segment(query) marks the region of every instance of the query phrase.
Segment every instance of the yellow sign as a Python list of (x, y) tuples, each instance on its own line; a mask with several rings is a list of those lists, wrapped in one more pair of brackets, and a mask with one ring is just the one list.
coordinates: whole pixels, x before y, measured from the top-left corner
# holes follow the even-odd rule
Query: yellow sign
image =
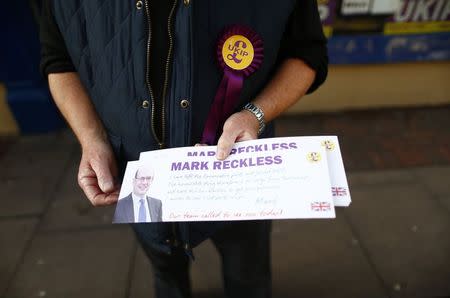
[(431, 22), (394, 22), (386, 23), (384, 31), (386, 35), (399, 34), (412, 34), (429, 33), (446, 32), (450, 32), (450, 21), (433, 21)]
[(254, 49), (252, 44), (245, 36), (239, 35), (233, 35), (226, 40), (222, 48), (222, 56), (225, 63), (232, 69), (237, 70), (241, 70), (245, 69), (250, 66), (253, 60), (254, 56)]
[(333, 27), (331, 26), (323, 26), (323, 30), (324, 34), (327, 38), (331, 37), (333, 33)]
[(20, 135), (19, 127), (12, 112), (9, 107), (7, 100), (6, 92), (6, 88), (0, 82), (0, 136)]

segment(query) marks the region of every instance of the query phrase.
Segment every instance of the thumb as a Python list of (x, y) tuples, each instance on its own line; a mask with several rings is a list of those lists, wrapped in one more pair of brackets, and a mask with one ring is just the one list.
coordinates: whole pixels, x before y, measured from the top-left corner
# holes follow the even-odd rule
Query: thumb
[(108, 193), (113, 192), (115, 188), (114, 185), (114, 178), (111, 170), (111, 166), (106, 160), (102, 159), (92, 164), (92, 167), (95, 173), (97, 178), (98, 184), (103, 193)]
[(217, 153), (216, 155), (219, 160), (223, 160), (227, 158), (229, 155), (232, 149), (239, 134), (240, 133), (236, 130), (224, 130), (221, 136), (218, 141), (217, 146)]

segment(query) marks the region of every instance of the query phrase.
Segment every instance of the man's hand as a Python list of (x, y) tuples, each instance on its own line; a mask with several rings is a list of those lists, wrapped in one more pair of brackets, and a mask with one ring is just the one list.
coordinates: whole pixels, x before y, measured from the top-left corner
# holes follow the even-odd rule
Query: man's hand
[(232, 115), (227, 119), (224, 125), (222, 134), (218, 141), (217, 147), (217, 151), (216, 155), (219, 160), (223, 160), (227, 158), (235, 142), (257, 139), (259, 127), (259, 123), (256, 117), (249, 111), (243, 110)]
[[(314, 81), (316, 74), (312, 68), (300, 59), (286, 59), (280, 67), (275, 75), (265, 88), (251, 101), (257, 106), (264, 111), (264, 119), (267, 124), (296, 102), (305, 94)], [(217, 154), (216, 155), (218, 159), (222, 160), (227, 158), (235, 142), (256, 139), (259, 128), (259, 123), (256, 117), (249, 111), (244, 110), (230, 116), (224, 124), (223, 132), (218, 142)]]
[(110, 144), (106, 141), (98, 140), (82, 147), (82, 156), (79, 168), (78, 179), (78, 183), (93, 206), (104, 206), (113, 204), (117, 202), (119, 193), (119, 188), (115, 182), (118, 172), (116, 162)]
[(53, 73), (48, 76), (50, 89), (56, 104), (63, 115), (72, 128), (82, 147), (82, 156), (79, 168), (78, 179), (78, 183), (88, 198), (94, 206), (100, 206), (114, 204), (118, 199), (118, 188), (114, 180), (117, 176), (118, 172), (116, 163), (112, 149), (107, 139), (104, 127), (94, 108), (93, 104), (83, 86), (77, 73), (73, 72), (65, 73)]

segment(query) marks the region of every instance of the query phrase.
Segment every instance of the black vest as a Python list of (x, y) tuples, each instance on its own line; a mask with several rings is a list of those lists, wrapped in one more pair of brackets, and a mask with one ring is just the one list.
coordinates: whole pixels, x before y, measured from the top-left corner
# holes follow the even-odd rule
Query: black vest
[[(159, 144), (151, 131), (152, 101), (146, 79), (148, 47), (151, 25), (148, 21), (145, 0), (141, 7), (136, 0), (92, 0), (87, 1), (53, 0), (53, 12), (73, 62), (107, 131), (116, 156), (122, 169), (127, 161), (139, 159), (139, 152), (157, 149)], [(294, 0), (273, 1), (269, 0), (229, 0), (225, 1), (191, 0), (189, 5), (185, 5), (182, 0), (176, 0), (171, 29), (173, 51), (168, 64), (169, 75), (167, 93), (164, 101), (165, 147), (189, 146), (199, 142), (204, 125), (218, 86), (223, 75), (216, 62), (216, 45), (222, 31), (226, 27), (235, 24), (246, 25), (258, 33), (264, 42), (264, 60), (259, 70), (245, 80), (240, 100), (240, 106), (252, 100), (266, 84), (275, 70), (280, 42), (287, 22), (295, 4)], [(180, 223), (178, 228), (180, 241), (195, 246), (211, 234), (224, 223)], [(135, 225), (135, 231), (151, 245), (162, 250), (168, 250), (165, 240), (172, 234), (172, 225), (165, 223)], [(273, 128), (269, 126), (264, 136), (273, 136)], [(180, 104), (182, 100), (189, 100), (188, 107)]]

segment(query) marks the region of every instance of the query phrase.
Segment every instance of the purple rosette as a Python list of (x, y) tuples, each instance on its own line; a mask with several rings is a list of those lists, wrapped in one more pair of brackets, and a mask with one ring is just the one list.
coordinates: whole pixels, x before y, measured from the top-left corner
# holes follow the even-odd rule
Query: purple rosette
[(244, 79), (252, 74), (259, 69), (263, 61), (264, 55), (263, 41), (258, 34), (248, 27), (240, 25), (234, 25), (225, 29), (218, 42), (216, 52), (217, 59), (219, 67), (223, 70), (224, 75), (217, 91), (206, 122), (201, 143), (212, 145), (217, 142), (218, 135), (227, 118), (234, 112), (237, 107), (243, 85)]

